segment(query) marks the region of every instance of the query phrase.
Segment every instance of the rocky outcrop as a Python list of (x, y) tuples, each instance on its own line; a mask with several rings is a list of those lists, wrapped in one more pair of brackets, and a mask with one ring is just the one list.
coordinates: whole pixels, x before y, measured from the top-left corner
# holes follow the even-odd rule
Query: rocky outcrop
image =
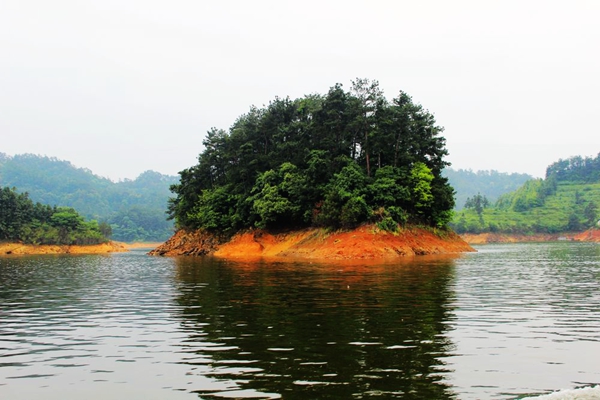
[(215, 235), (199, 230), (195, 231), (179, 230), (163, 244), (159, 246), (155, 249), (149, 252), (150, 255), (169, 255), (186, 255), (197, 256), (211, 254), (215, 252), (223, 241)]
[(122, 243), (116, 242), (101, 243), (103, 244), (91, 245), (33, 245), (18, 243), (0, 243), (0, 255), (26, 255), (49, 254), (102, 254), (116, 252), (124, 252), (128, 251), (127, 247)]
[(407, 256), (467, 252), (475, 250), (454, 233), (444, 231), (436, 233), (432, 231), (414, 227), (405, 229), (398, 233), (392, 233), (380, 230), (373, 225), (366, 225), (351, 231), (339, 231), (333, 232), (322, 229), (309, 229), (276, 234), (260, 230), (253, 230), (239, 233), (226, 242), (203, 231), (179, 231), (164, 244), (151, 252), (152, 255), (202, 255), (211, 254), (218, 257), (233, 258), (277, 257), (311, 259), (390, 259)]

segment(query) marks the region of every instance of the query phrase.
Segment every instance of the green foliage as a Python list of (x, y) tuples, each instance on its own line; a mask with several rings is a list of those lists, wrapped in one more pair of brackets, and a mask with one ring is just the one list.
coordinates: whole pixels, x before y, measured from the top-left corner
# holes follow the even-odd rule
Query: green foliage
[(375, 206), (385, 207), (384, 206), (406, 207), (411, 201), (411, 194), (409, 188), (408, 178), (402, 169), (390, 166), (386, 166), (381, 168), (377, 169), (373, 182), (368, 186), (367, 191), (372, 204)]
[(578, 231), (582, 230), (583, 226), (577, 214), (573, 213), (569, 215), (567, 224), (566, 229), (569, 231)]
[(294, 226), (306, 224), (310, 214), (306, 208), (308, 191), (307, 178), (295, 165), (285, 161), (276, 171), (270, 170), (259, 175), (252, 190), (250, 199), (254, 211), (259, 218), (255, 223), (257, 227), (263, 228), (277, 226)]
[(456, 210), (462, 209), (467, 200), (479, 194), (487, 198), (490, 203), (495, 203), (500, 196), (518, 189), (524, 182), (534, 178), (527, 174), (509, 173), (503, 173), (493, 170), (480, 171), (474, 172), (470, 170), (445, 168), (442, 174), (448, 178), (450, 184), (456, 191)]
[(546, 178), (554, 177), (557, 181), (562, 182), (568, 181), (571, 182), (578, 182), (591, 183), (600, 182), (600, 152), (595, 158), (578, 156), (572, 157), (566, 160), (561, 159), (547, 167), (546, 172)]
[(19, 193), (13, 188), (5, 187), (0, 190), (0, 240), (13, 241), (20, 241), (31, 244), (51, 244), (70, 245), (75, 244), (82, 245), (103, 243), (107, 241), (106, 236), (101, 232), (99, 224), (95, 220), (87, 221), (72, 208), (62, 207), (52, 207), (38, 203), (33, 203), (27, 193)]
[(0, 182), (3, 186), (16, 187), (21, 192), (27, 192), (32, 200), (42, 203), (74, 208), (86, 218), (100, 220), (111, 226), (112, 235), (115, 240), (128, 241), (133, 239), (141, 241), (164, 241), (173, 233), (173, 223), (166, 220), (165, 211), (170, 194), (169, 187), (177, 182), (177, 177), (167, 176), (151, 171), (147, 171), (141, 174), (134, 180), (126, 180), (115, 183), (105, 178), (98, 177), (88, 170), (75, 167), (68, 162), (52, 158), (27, 154), (10, 157), (0, 153)]
[(212, 189), (205, 189), (201, 194), (192, 211), (188, 214), (187, 219), (192, 223), (202, 226), (206, 229), (219, 229), (229, 231), (235, 228), (235, 220), (234, 212), (237, 202), (236, 196), (231, 194), (232, 191), (230, 185), (219, 187)]
[(501, 196), (497, 202), (497, 207), (501, 209), (509, 209), (518, 212), (523, 212), (539, 206), (543, 205), (544, 201), (548, 194), (552, 192), (548, 190), (548, 186), (543, 179), (532, 179), (532, 180), (526, 181), (520, 188), (513, 192)]
[(359, 225), (367, 220), (370, 215), (370, 211), (369, 207), (366, 202), (362, 196), (351, 196), (345, 203), (342, 207), (340, 214), (340, 225), (345, 228), (353, 228)]
[(431, 183), (434, 177), (430, 169), (422, 162), (416, 162), (411, 171), (410, 177), (412, 189), (412, 199), (417, 213), (424, 213), (431, 205), (434, 199), (431, 190)]
[(481, 224), (484, 224), (483, 216), (483, 212), (484, 208), (489, 208), (490, 204), (487, 198), (479, 193), (472, 198), (467, 198), (464, 208), (467, 209), (472, 209), (476, 212), (479, 217)]
[(325, 95), (313, 94), (296, 100), (277, 98), (263, 108), (252, 107), (248, 113), (239, 117), (228, 132), (214, 128), (208, 132), (197, 164), (181, 172), (180, 183), (170, 187), (175, 196), (169, 203), (168, 212), (178, 227), (194, 229), (200, 228), (229, 233), (248, 227), (297, 227), (315, 225), (330, 227), (352, 227), (367, 222), (380, 222), (390, 226), (409, 221), (434, 226), (446, 226), (454, 208), (453, 190), (440, 172), (449, 164), (443, 160), (447, 154), (444, 137), (439, 136), (443, 129), (437, 126), (434, 117), (403, 92), (391, 102), (384, 98), (377, 81), (357, 79), (348, 93), (338, 83)]
[(99, 223), (99, 230), (102, 235), (107, 238), (111, 238), (112, 234), (112, 227), (105, 221), (103, 221)]
[(473, 196), (473, 198), (468, 197), (465, 203), (464, 208), (469, 209), (474, 209), (478, 214), (482, 213), (484, 208), (488, 208), (490, 205), (490, 203), (486, 196), (482, 196), (479, 192), (477, 195)]
[(388, 216), (389, 217), (384, 217), (383, 220), (377, 223), (377, 227), (383, 230), (391, 232), (397, 232), (398, 230), (398, 224), (393, 218)]
[(382, 207), (372, 213), (375, 218), (377, 227), (380, 229), (391, 232), (396, 232), (399, 230), (400, 226), (405, 224), (408, 218), (407, 214), (402, 210), (396, 207), (392, 206), (386, 209)]
[(366, 184), (368, 179), (365, 173), (356, 163), (348, 162), (346, 166), (338, 173), (334, 175), (325, 189), (325, 197), (319, 213), (314, 222), (318, 225), (350, 228), (367, 221), (369, 216), (368, 207), (363, 196), (366, 194)]
[(101, 231), (103, 230), (107, 232), (107, 236), (111, 236), (121, 241), (130, 242), (157, 241), (161, 241), (173, 233), (172, 223), (166, 220), (164, 211), (160, 212), (141, 206), (134, 205), (113, 213), (108, 219), (100, 224)]
[(492, 206), (484, 208), (479, 215), (475, 208), (467, 208), (457, 213), (450, 226), (459, 233), (468, 232), (472, 233), (489, 232), (532, 234), (537, 233), (555, 233), (584, 230), (595, 226), (598, 220), (597, 204), (600, 204), (600, 183), (593, 183), (559, 182), (552, 176), (544, 180), (537, 180), (529, 181), (516, 191), (503, 196)]
[(589, 201), (583, 212), (583, 217), (584, 217), (586, 222), (585, 222), (587, 226), (593, 226), (597, 223), (598, 219), (598, 207), (594, 201)]

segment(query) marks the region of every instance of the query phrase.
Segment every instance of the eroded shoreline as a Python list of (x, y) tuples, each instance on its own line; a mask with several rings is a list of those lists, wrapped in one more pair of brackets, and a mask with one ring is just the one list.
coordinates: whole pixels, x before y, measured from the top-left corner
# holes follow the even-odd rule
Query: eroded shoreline
[(170, 256), (189, 255), (193, 256), (210, 255), (223, 258), (272, 257), (295, 258), (317, 260), (390, 259), (409, 256), (437, 254), (450, 254), (476, 251), (454, 232), (446, 231), (435, 233), (430, 230), (414, 227), (408, 228), (396, 233), (392, 233), (380, 230), (373, 225), (365, 225), (354, 230), (329, 232), (323, 229), (307, 229), (282, 233), (272, 233), (260, 230), (252, 230), (236, 234), (231, 239), (226, 241), (208, 233), (200, 231), (178, 231), (167, 242), (150, 252), (151, 255)]

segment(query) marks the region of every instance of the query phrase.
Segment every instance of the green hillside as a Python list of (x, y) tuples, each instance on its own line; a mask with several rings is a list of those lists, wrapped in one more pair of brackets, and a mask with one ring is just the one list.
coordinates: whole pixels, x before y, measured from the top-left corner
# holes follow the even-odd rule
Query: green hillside
[(478, 193), (486, 197), (490, 202), (494, 202), (502, 195), (517, 189), (525, 182), (533, 178), (531, 175), (518, 173), (504, 173), (493, 170), (486, 170), (474, 172), (472, 170), (445, 168), (442, 174), (448, 178), (450, 185), (455, 189), (455, 210), (462, 210), (468, 198), (475, 197)]
[(135, 179), (116, 182), (94, 175), (90, 170), (73, 166), (70, 162), (44, 156), (28, 154), (10, 156), (0, 153), (0, 186), (16, 188), (19, 193), (27, 193), (34, 202), (65, 207), (71, 207), (88, 219), (97, 220), (109, 224), (112, 229), (112, 238), (121, 241), (164, 241), (173, 233), (173, 223), (166, 220), (165, 212), (170, 194), (169, 187), (178, 182), (178, 177), (165, 175), (152, 171), (146, 171)]
[(548, 167), (545, 179), (535, 179), (527, 181), (518, 189), (502, 196), (493, 204), (482, 195), (477, 195), (467, 199), (468, 207), (456, 213), (451, 225), (459, 233), (473, 233), (490, 232), (531, 234), (536, 233), (555, 233), (581, 231), (597, 225), (600, 214), (600, 155), (595, 158), (574, 157), (567, 160), (560, 160)]

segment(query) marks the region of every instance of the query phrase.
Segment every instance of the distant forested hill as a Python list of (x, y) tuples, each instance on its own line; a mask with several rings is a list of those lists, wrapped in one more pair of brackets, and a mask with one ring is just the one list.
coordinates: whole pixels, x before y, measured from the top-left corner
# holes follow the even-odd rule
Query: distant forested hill
[(528, 180), (533, 179), (532, 175), (516, 173), (503, 173), (493, 170), (489, 170), (473, 172), (472, 170), (446, 168), (443, 173), (448, 179), (450, 184), (456, 191), (455, 199), (456, 199), (455, 210), (462, 210), (468, 198), (471, 198), (479, 194), (486, 197), (490, 202), (494, 202), (502, 195), (515, 190)]
[(170, 195), (169, 186), (178, 182), (178, 177), (165, 175), (152, 171), (146, 171), (134, 180), (126, 180), (116, 183), (93, 174), (90, 170), (73, 166), (70, 162), (44, 156), (28, 154), (9, 156), (0, 152), (0, 186), (16, 188), (20, 193), (27, 192), (33, 201), (51, 205), (72, 207), (88, 219), (93, 219), (110, 224), (113, 239), (123, 241), (163, 241), (171, 235), (173, 230), (173, 223), (166, 220), (167, 201)]
[(547, 167), (545, 179), (530, 179), (515, 191), (503, 195), (494, 203), (482, 195), (474, 195), (467, 200), (465, 209), (455, 214), (452, 226), (459, 233), (467, 232), (471, 233), (490, 232), (515, 233), (554, 233), (580, 231), (596, 226), (598, 222), (600, 202), (600, 154), (595, 158), (572, 157), (566, 160), (560, 160)]

